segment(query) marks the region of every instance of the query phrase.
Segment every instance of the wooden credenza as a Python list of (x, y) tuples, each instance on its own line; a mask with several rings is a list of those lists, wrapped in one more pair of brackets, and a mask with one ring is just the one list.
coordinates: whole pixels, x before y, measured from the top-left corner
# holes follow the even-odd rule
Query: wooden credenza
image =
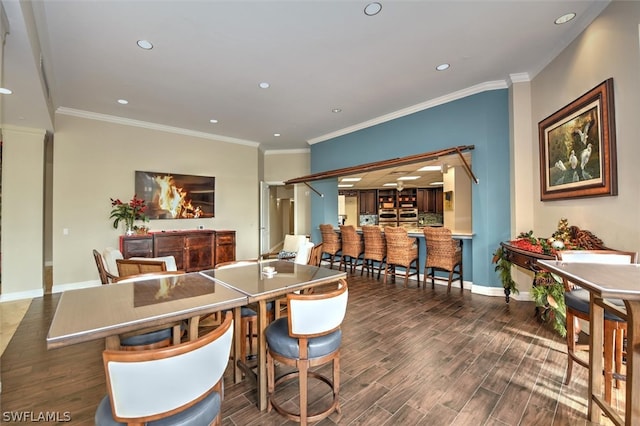
[(137, 257), (154, 257), (171, 256), (175, 258), (177, 269), (189, 272), (213, 268), (217, 264), (235, 260), (236, 245), (235, 236), (235, 231), (229, 230), (195, 230), (191, 231), (177, 231), (155, 232), (140, 236), (120, 236), (120, 249), (124, 258)]

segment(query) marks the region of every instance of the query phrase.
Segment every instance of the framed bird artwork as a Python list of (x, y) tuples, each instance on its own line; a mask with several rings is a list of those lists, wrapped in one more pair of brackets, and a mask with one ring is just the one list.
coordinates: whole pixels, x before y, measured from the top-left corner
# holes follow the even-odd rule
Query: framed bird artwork
[(543, 120), (538, 123), (540, 151), (540, 173), (541, 201), (549, 201), (576, 198), (617, 195), (617, 172), (613, 88), (613, 79), (610, 78)]

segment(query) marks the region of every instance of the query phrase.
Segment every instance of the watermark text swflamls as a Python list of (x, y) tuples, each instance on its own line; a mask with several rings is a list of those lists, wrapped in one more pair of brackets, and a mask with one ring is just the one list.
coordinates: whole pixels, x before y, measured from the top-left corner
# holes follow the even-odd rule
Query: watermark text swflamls
[(39, 422), (71, 422), (71, 413), (67, 411), (62, 412), (58, 411), (42, 411), (38, 412), (34, 411), (4, 411), (2, 414), (2, 422), (28, 423), (30, 422), (34, 423)]

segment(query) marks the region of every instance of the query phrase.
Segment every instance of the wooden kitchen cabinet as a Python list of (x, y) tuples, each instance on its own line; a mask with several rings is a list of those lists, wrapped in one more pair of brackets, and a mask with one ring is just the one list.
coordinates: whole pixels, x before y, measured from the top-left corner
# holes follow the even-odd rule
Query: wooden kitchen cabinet
[(417, 208), (420, 213), (443, 213), (443, 192), (442, 188), (421, 188), (417, 190)]
[(358, 198), (359, 214), (363, 215), (368, 214), (378, 214), (377, 199), (377, 190), (373, 189), (374, 190), (361, 190), (358, 194)]
[(444, 193), (442, 188), (437, 188), (432, 191), (434, 191), (435, 203), (435, 213), (437, 213), (442, 214), (443, 212), (444, 198), (443, 197)]

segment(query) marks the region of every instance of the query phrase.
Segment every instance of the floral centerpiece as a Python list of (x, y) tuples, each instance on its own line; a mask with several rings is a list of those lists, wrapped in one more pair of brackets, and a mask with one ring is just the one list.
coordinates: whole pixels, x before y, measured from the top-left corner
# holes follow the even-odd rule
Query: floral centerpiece
[(147, 207), (144, 200), (137, 197), (135, 194), (134, 196), (128, 203), (124, 203), (119, 199), (115, 199), (111, 198), (111, 204), (113, 208), (110, 215), (110, 219), (113, 219), (113, 227), (117, 229), (121, 221), (124, 225), (126, 235), (132, 235), (135, 233), (145, 233), (148, 229), (145, 225), (139, 226), (135, 225), (135, 221), (141, 221), (144, 223), (148, 222), (148, 218), (145, 214)]

